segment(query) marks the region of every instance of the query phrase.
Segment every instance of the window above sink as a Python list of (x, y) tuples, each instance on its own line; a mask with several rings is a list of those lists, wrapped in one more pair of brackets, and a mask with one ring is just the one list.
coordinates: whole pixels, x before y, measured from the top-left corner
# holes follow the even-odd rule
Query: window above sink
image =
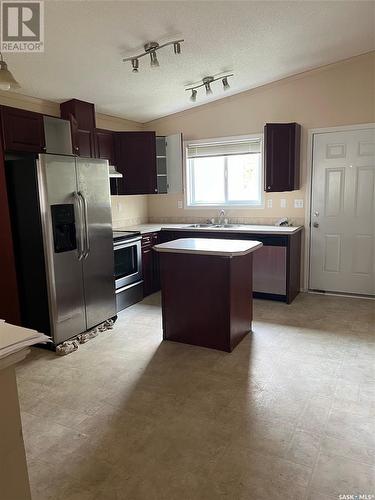
[(186, 143), (186, 166), (187, 206), (192, 207), (243, 207), (263, 208), (263, 175), (262, 134), (250, 136), (244, 136), (196, 141), (190, 141)]

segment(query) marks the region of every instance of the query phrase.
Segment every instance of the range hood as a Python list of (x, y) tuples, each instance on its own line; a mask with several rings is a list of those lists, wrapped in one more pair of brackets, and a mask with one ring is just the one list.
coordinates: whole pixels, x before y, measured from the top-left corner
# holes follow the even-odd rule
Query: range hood
[(124, 176), (119, 172), (117, 171), (115, 166), (113, 165), (109, 165), (109, 177), (112, 178), (121, 178)]

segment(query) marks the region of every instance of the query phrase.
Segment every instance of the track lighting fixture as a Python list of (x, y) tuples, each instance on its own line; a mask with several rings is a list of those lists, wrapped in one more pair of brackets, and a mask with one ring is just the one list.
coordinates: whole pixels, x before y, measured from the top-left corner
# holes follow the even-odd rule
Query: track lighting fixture
[(185, 41), (182, 39), (168, 42), (160, 45), (156, 42), (149, 42), (144, 45), (144, 52), (138, 55), (130, 57), (123, 59), (123, 62), (131, 61), (132, 66), (132, 70), (134, 73), (138, 73), (139, 63), (139, 59), (149, 54), (150, 56), (150, 63), (151, 67), (158, 67), (159, 63), (156, 52), (160, 49), (169, 45), (173, 45), (175, 55), (181, 53), (181, 43)]
[(12, 74), (8, 69), (7, 63), (3, 60), (3, 57), (1, 51), (0, 53), (0, 90), (14, 90), (20, 88), (19, 84), (15, 79)]
[(221, 79), (224, 91), (229, 90), (230, 86), (227, 79), (235, 75), (233, 74), (226, 74), (228, 75), (218, 76), (219, 77), (208, 76), (203, 78), (201, 83), (196, 84), (189, 87), (184, 90), (192, 92), (190, 98), (191, 101), (195, 102), (197, 97), (197, 89), (201, 87), (205, 87), (206, 95), (212, 94), (212, 90), (211, 85), (212, 83)]

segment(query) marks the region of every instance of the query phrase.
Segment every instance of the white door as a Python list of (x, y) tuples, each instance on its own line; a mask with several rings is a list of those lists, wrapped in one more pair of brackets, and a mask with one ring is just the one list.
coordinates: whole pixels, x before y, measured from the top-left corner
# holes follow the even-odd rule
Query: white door
[(371, 295), (375, 295), (375, 273), (374, 244), (375, 222), (375, 128), (368, 128), (346, 131), (314, 134), (313, 143), (313, 166), (311, 216), (310, 278), (309, 289)]

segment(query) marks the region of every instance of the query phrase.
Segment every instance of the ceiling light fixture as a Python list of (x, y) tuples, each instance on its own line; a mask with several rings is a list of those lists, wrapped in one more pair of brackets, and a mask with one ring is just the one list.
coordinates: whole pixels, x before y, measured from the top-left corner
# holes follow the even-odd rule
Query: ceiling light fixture
[(133, 72), (137, 73), (139, 66), (139, 59), (149, 54), (150, 56), (150, 61), (151, 67), (158, 67), (159, 63), (156, 52), (162, 48), (167, 47), (165, 46), (173, 45), (174, 49), (174, 53), (178, 55), (181, 53), (181, 43), (185, 41), (182, 39), (176, 40), (165, 43), (160, 45), (156, 42), (149, 42), (144, 45), (144, 52), (138, 55), (130, 57), (123, 59), (123, 62), (131, 61)]
[(203, 78), (201, 83), (196, 84), (198, 85), (193, 85), (185, 89), (187, 91), (191, 91), (192, 93), (190, 97), (191, 101), (195, 102), (197, 97), (197, 89), (205, 86), (206, 94), (207, 95), (213, 94), (211, 86), (212, 83), (221, 79), (223, 86), (224, 91), (229, 90), (230, 86), (227, 79), (235, 75), (233, 74), (226, 74), (228, 75), (217, 76), (219, 77), (208, 76)]
[(2, 53), (0, 51), (0, 90), (14, 90), (20, 88), (19, 84), (15, 79), (12, 74), (8, 69), (7, 64), (3, 59)]

